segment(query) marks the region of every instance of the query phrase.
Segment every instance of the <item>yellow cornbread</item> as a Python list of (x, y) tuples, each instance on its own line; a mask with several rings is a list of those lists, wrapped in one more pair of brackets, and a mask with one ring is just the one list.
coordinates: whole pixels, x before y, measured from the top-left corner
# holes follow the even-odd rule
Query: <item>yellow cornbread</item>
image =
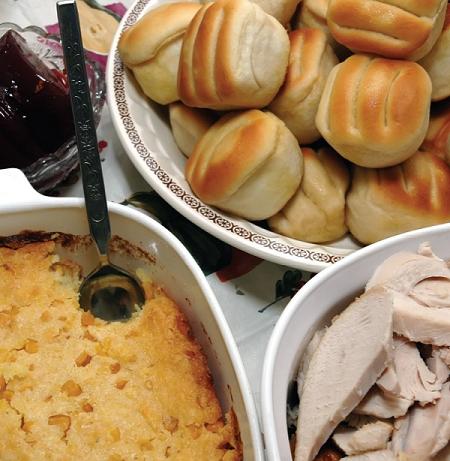
[(224, 419), (201, 348), (191, 336), (186, 318), (162, 290), (150, 283), (145, 283), (146, 301), (142, 311), (125, 323), (108, 323), (82, 311), (78, 305), (79, 268), (75, 264), (59, 260), (54, 252), (55, 242), (31, 243), (17, 249), (0, 247), (0, 461), (78, 460), (120, 461), (137, 460), (199, 460), (241, 460), (242, 456), (236, 420), (231, 413)]

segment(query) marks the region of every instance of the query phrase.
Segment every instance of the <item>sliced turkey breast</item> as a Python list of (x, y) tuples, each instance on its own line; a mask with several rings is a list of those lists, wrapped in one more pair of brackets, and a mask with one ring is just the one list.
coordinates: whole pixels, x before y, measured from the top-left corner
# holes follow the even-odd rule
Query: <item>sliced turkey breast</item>
[(442, 384), (448, 380), (450, 372), (450, 369), (445, 359), (447, 358), (449, 349), (447, 348), (438, 348), (434, 347), (431, 355), (426, 361), (428, 367), (436, 376), (436, 382)]
[(348, 455), (353, 455), (363, 453), (369, 451), (386, 449), (389, 440), (393, 430), (393, 426), (391, 423), (383, 421), (378, 421), (364, 425), (358, 429), (341, 426), (336, 429), (332, 438), (338, 447)]
[(437, 382), (436, 375), (430, 371), (420, 355), (418, 350), (416, 344), (403, 337), (398, 336), (394, 336), (394, 352), (392, 361), (377, 381), (377, 385), (385, 392), (392, 395), (406, 399), (418, 401), (422, 405), (436, 401), (440, 396), (440, 390), (442, 386), (442, 382)]
[(375, 271), (373, 275), (367, 284), (366, 290), (378, 285), (386, 287), (405, 294), (409, 294), (418, 283), (426, 279), (440, 277), (438, 278), (450, 279), (450, 270), (444, 261), (438, 258), (407, 252), (399, 252), (386, 259)]
[(441, 397), (436, 404), (430, 404), (424, 407), (415, 406), (409, 411), (407, 415), (396, 421), (394, 434), (392, 440), (392, 444), (391, 448), (397, 456), (404, 457), (412, 461), (425, 461), (437, 454), (440, 450), (446, 446), (450, 438), (450, 383), (445, 383), (442, 388)]
[(446, 363), (449, 368), (450, 366), (450, 347), (443, 347), (439, 348), (439, 355), (442, 360)]
[(344, 457), (339, 461), (397, 461), (394, 453), (390, 450), (378, 450), (376, 451), (371, 451), (363, 454), (351, 456)]
[(450, 443), (440, 451), (437, 454), (433, 459), (433, 461), (450, 461)]
[(450, 280), (442, 278), (429, 278), (418, 283), (410, 292), (410, 296), (418, 302), (418, 303), (428, 307), (445, 308), (450, 308)]
[(308, 345), (302, 357), (297, 378), (298, 395), (301, 395), (303, 387), (304, 380), (312, 357), (325, 333), (326, 329), (316, 331)]
[(392, 314), (393, 310), (392, 293), (380, 287), (368, 291), (355, 301), (337, 317), (325, 333), (313, 355), (307, 371), (300, 400), (299, 415), (297, 427), (295, 461), (311, 461), (339, 423), (354, 409), (376, 381), (391, 359), (392, 349)]
[(344, 421), (347, 426), (358, 429), (370, 423), (373, 423), (378, 421), (379, 419), (375, 417), (366, 415), (358, 415), (360, 414), (351, 413), (346, 417)]
[(394, 417), (399, 417), (405, 415), (409, 408), (414, 402), (412, 399), (405, 399), (391, 395), (385, 394), (378, 386), (374, 386), (355, 409), (354, 412), (356, 414), (373, 416), (378, 418), (387, 419)]
[(450, 346), (450, 309), (431, 308), (425, 308), (409, 297), (399, 293), (394, 293), (393, 299), (394, 303), (393, 326), (394, 332), (409, 339), (414, 342), (420, 342), (437, 346)]

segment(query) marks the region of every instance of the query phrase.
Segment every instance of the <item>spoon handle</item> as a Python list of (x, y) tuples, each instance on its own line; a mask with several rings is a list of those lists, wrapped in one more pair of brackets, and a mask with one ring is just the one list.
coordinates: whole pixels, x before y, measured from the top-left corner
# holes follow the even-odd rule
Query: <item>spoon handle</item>
[(64, 57), (68, 78), (73, 117), (75, 126), (75, 133), (80, 163), (87, 215), (91, 234), (96, 243), (100, 255), (106, 256), (108, 244), (111, 234), (104, 184), (98, 148), (96, 132), (86, 71), (84, 53), (77, 10), (75, 0), (65, 0), (57, 2), (57, 11)]

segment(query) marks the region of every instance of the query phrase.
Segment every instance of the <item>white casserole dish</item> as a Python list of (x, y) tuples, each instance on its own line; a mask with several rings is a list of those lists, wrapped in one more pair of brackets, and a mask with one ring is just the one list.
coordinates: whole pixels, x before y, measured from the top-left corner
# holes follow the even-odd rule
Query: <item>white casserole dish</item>
[[(119, 261), (130, 269), (139, 266), (151, 275), (152, 279), (164, 288), (168, 295), (177, 302), (189, 319), (194, 335), (205, 351), (213, 378), (216, 391), (224, 411), (228, 411), (232, 407), (238, 419), (245, 460), (263, 461), (263, 449), (256, 411), (250, 388), (238, 350), (220, 307), (202, 272), (190, 254), (174, 236), (157, 222), (142, 213), (116, 203), (108, 203), (113, 235), (117, 235), (146, 252), (149, 258), (136, 260), (131, 254), (113, 254), (113, 260)], [(85, 217), (84, 200), (75, 198), (52, 198), (42, 196), (32, 188), (21, 171), (16, 169), (0, 170), (0, 236), (15, 235), (25, 230), (32, 231), (58, 232), (80, 235), (88, 235), (88, 225)], [(95, 262), (95, 249), (91, 246), (67, 250), (59, 248), (58, 253), (70, 252), (70, 257), (81, 264), (85, 273)]]
[(297, 293), (286, 307), (274, 329), (267, 347), (263, 366), (261, 396), (263, 430), (268, 460), (273, 461), (292, 461), (289, 445), (286, 412), (288, 390), (292, 390), (293, 382), (296, 378), (301, 356), (316, 330), (330, 324), (332, 318), (348, 306), (355, 297), (364, 291), (365, 285), (377, 267), (389, 256), (399, 251), (405, 250), (416, 252), (420, 243), (429, 241), (434, 252), (443, 259), (450, 259), (450, 223), (417, 230), (387, 239), (367, 247), (347, 257), (343, 260), (318, 274)]

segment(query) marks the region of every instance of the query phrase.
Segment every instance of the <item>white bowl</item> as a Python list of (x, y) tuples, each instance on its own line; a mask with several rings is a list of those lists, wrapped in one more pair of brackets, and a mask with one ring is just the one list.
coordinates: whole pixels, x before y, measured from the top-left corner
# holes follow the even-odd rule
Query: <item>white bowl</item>
[(249, 221), (235, 217), (208, 206), (194, 196), (184, 176), (184, 167), (186, 159), (175, 144), (168, 122), (168, 117), (164, 113), (165, 109), (151, 102), (140, 90), (130, 72), (124, 68), (117, 49), (119, 38), (124, 30), (135, 23), (140, 17), (151, 9), (174, 0), (137, 0), (127, 12), (120, 24), (111, 48), (106, 74), (107, 98), (113, 122), (121, 142), (134, 165), (151, 187), (174, 208), (195, 224), (216, 237), (248, 253), (279, 264), (315, 272), (319, 271), (334, 263), (360, 247), (350, 236), (328, 244), (313, 244), (288, 238), (265, 229)]
[[(202, 272), (192, 257), (180, 242), (168, 231), (154, 220), (140, 212), (115, 203), (108, 203), (113, 235), (117, 235), (144, 251), (149, 257), (144, 261), (117, 253), (112, 257), (130, 269), (140, 266), (149, 273), (154, 281), (163, 287), (170, 297), (175, 300), (187, 316), (195, 337), (203, 347), (214, 381), (214, 385), (223, 409), (226, 411), (232, 407), (238, 419), (245, 460), (263, 461), (263, 449), (256, 411), (250, 388), (237, 347), (218, 303)], [(24, 230), (33, 231), (58, 232), (79, 235), (88, 235), (88, 229), (83, 200), (74, 198), (52, 198), (42, 196), (32, 188), (21, 171), (16, 169), (0, 170), (0, 236), (15, 235)], [(81, 264), (85, 273), (95, 262), (95, 251), (92, 245), (87, 248), (77, 248), (71, 257)]]
[(439, 257), (450, 259), (450, 224), (440, 225), (413, 231), (378, 242), (355, 253), (317, 275), (297, 293), (286, 307), (274, 329), (267, 347), (263, 366), (261, 396), (263, 430), (268, 459), (272, 461), (288, 461), (292, 459), (289, 447), (286, 417), (286, 409), (288, 390), (295, 380), (301, 356), (315, 331), (329, 324), (333, 316), (342, 311), (359, 294), (364, 290), (365, 285), (378, 265), (391, 255), (402, 250), (417, 251), (419, 244), (423, 242), (430, 242), (433, 249)]

